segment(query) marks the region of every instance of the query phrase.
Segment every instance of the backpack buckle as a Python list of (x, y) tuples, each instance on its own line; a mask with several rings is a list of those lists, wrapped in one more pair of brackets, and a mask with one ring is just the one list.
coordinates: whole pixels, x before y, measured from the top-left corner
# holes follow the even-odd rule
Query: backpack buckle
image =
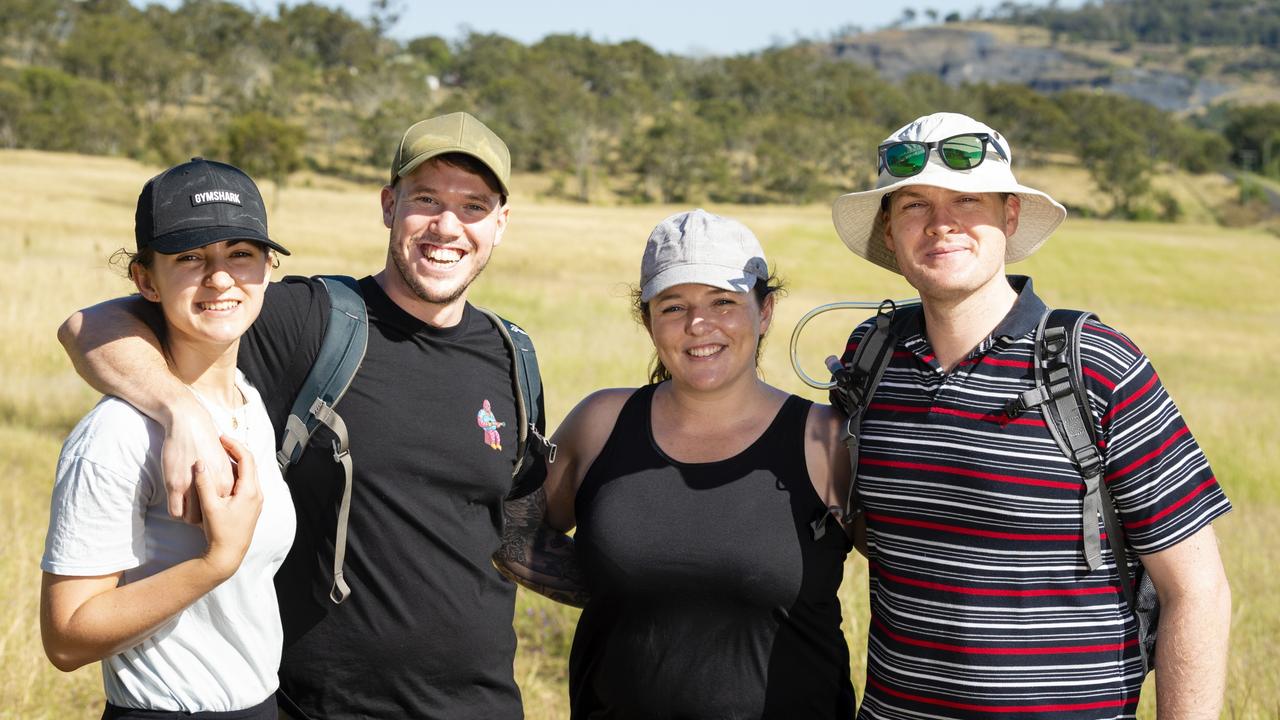
[(1082, 474), (1086, 477), (1096, 476), (1100, 473), (1102, 466), (1101, 456), (1093, 445), (1085, 445), (1073, 451), (1073, 459), (1077, 464)]

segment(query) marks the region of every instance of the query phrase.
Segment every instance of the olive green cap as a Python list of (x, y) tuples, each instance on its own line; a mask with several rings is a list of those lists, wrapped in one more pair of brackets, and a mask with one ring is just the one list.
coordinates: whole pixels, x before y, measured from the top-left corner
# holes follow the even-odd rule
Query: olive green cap
[(451, 153), (461, 153), (474, 157), (493, 171), (501, 186), (503, 194), (509, 196), (510, 154), (506, 144), (484, 124), (468, 113), (457, 112), (420, 121), (409, 128), (404, 134), (391, 163), (391, 183), (411, 173), (424, 162), (436, 156)]

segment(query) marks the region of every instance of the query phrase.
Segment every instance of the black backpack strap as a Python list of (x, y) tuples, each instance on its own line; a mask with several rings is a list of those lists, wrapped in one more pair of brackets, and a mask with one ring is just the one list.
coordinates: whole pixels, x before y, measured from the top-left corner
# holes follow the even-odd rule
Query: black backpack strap
[(313, 434), (323, 424), (334, 433), (333, 458), (344, 467), (344, 485), (338, 513), (334, 550), (333, 577), (330, 599), (338, 605), (351, 594), (343, 573), (351, 499), (353, 465), (348, 449), (349, 436), (344, 422), (334, 409), (348, 388), (364, 357), (368, 336), (367, 312), (357, 280), (344, 276), (320, 276), (321, 286), (328, 292), (331, 307), (320, 350), (294, 402), (285, 426), (277, 459), (282, 475), (302, 457)]
[(871, 326), (861, 339), (849, 363), (832, 368), (834, 385), (830, 391), (830, 402), (847, 417), (841, 438), (849, 454), (850, 468), (849, 483), (843, 507), (830, 506), (827, 512), (812, 523), (811, 527), (815, 541), (824, 535), (827, 515), (832, 515), (843, 524), (852, 523), (861, 511), (854, 498), (860, 446), (860, 427), (863, 416), (873, 397), (907, 323), (914, 321), (919, 307), (898, 308), (891, 300), (884, 300)]
[[(1094, 316), (1090, 313), (1070, 310), (1050, 310), (1041, 317), (1035, 336), (1034, 357), (1035, 387), (1022, 393), (1005, 408), (1006, 416), (1013, 417), (1032, 407), (1041, 406), (1048, 430), (1063, 454), (1075, 464), (1084, 481), (1081, 524), (1084, 556), (1090, 573), (1100, 567), (1102, 561), (1098, 519), (1101, 513), (1106, 525), (1108, 516), (1115, 517), (1112, 508), (1103, 508), (1103, 462), (1097, 448), (1091, 413), (1082, 382), (1079, 345), (1080, 331), (1085, 321)], [(1115, 538), (1108, 523), (1108, 537), (1114, 547)], [(1118, 567), (1125, 556), (1119, 553), (1116, 557)]]
[(1130, 606), (1135, 605), (1125, 546), (1124, 532), (1116, 514), (1113, 500), (1102, 476), (1104, 467), (1096, 445), (1096, 438), (1083, 377), (1080, 353), (1080, 335), (1085, 322), (1096, 317), (1093, 313), (1062, 309), (1046, 311), (1037, 329), (1034, 359), (1037, 387), (1023, 393), (1005, 409), (1010, 418), (1030, 407), (1042, 406), (1050, 433), (1061, 450), (1077, 467), (1084, 479), (1085, 493), (1082, 503), (1082, 526), (1084, 553), (1090, 572), (1101, 565), (1101, 548), (1097, 525), (1100, 514), (1121, 580), (1122, 590)]
[(1154, 664), (1155, 625), (1158, 619), (1157, 597), (1149, 575), (1143, 572), (1137, 588), (1128, 561), (1125, 533), (1116, 512), (1114, 500), (1103, 477), (1104, 468), (1096, 443), (1096, 436), (1083, 376), (1080, 345), (1083, 326), (1089, 320), (1098, 320), (1093, 313), (1062, 309), (1046, 311), (1037, 329), (1035, 351), (1036, 388), (1023, 393), (1005, 409), (1010, 418), (1027, 408), (1042, 404), (1050, 433), (1061, 450), (1077, 467), (1085, 483), (1085, 494), (1082, 500), (1082, 526), (1084, 553), (1090, 573), (1101, 565), (1101, 549), (1097, 519), (1101, 515), (1125, 602), (1138, 621), (1139, 646), (1145, 668), (1149, 670)]
[(512, 474), (513, 481), (526, 468), (530, 449), (543, 455), (549, 463), (555, 460), (557, 447), (544, 436), (545, 420), (542, 416), (543, 406), (543, 388), (535, 350), (531, 338), (522, 328), (487, 309), (473, 306), (491, 321), (502, 337), (512, 361), (513, 381), (517, 391), (515, 395), (517, 414), (517, 452)]

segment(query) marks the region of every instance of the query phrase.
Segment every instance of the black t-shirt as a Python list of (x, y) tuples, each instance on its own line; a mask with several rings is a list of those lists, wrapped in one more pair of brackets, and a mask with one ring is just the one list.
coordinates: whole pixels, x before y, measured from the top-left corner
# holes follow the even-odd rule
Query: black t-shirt
[[(517, 441), (510, 359), (500, 336), (488, 319), (468, 305), (458, 326), (436, 329), (412, 317), (392, 302), (371, 277), (359, 282), (370, 314), (369, 342), (363, 364), (336, 409), (348, 428), (354, 472), (345, 573), (352, 595), (340, 606), (330, 601), (334, 536), (344, 477), (331, 452), (332, 434), (322, 426), (287, 478), (297, 510), (298, 529), (294, 547), (275, 578), (286, 639), (280, 672), (282, 702), (317, 718), (521, 718), (521, 699), (512, 674), (516, 640), (512, 628), (515, 588), (495, 571), (490, 559), (500, 544), (503, 500), (510, 490)], [(241, 343), (239, 365), (261, 393), (276, 428), (282, 428), (296, 394), (318, 352), (329, 309), (328, 297), (315, 279), (292, 277), (270, 285), (262, 314)]]

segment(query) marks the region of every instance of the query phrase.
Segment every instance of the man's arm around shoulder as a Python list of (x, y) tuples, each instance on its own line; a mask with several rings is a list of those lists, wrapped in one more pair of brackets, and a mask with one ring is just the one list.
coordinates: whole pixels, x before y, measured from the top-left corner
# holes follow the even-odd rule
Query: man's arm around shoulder
[(537, 593), (559, 602), (577, 607), (584, 607), (589, 596), (576, 554), (573, 538), (551, 526), (547, 521), (547, 498), (545, 488), (540, 487), (527, 495), (504, 503), (505, 524), (501, 546), (493, 559), (498, 570), (509, 579)]
[(194, 466), (201, 460), (220, 493), (225, 495), (232, 485), (231, 468), (212, 420), (186, 386), (171, 373), (155, 328), (164, 326), (157, 306), (138, 296), (130, 296), (101, 303), (73, 313), (58, 329), (58, 337), (79, 375), (94, 389), (123, 399), (164, 427), (165, 435), (162, 458), (170, 514), (194, 522), (199, 521), (198, 506), (191, 492)]

